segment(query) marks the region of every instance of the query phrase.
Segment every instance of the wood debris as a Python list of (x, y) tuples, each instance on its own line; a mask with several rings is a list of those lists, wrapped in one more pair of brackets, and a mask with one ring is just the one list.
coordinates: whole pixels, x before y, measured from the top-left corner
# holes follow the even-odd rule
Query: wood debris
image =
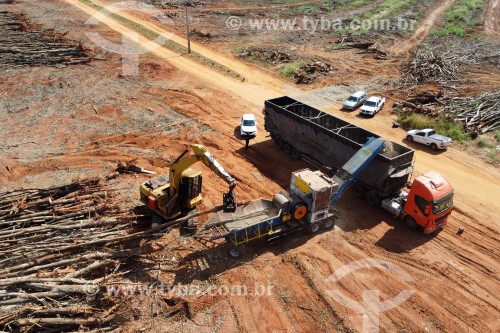
[(83, 47), (81, 43), (72, 42), (65, 39), (65, 35), (56, 33), (52, 30), (41, 31), (36, 29), (24, 15), (11, 13), (6, 11), (0, 11), (0, 28), (4, 33), (0, 36), (0, 66), (16, 67), (21, 66), (37, 66), (46, 65), (51, 66), (61, 64), (65, 65), (87, 63), (93, 60), (90, 52)]
[(150, 228), (150, 224), (140, 226), (136, 215), (124, 204), (106, 180), (96, 178), (77, 181), (69, 185), (44, 189), (27, 189), (0, 193), (0, 331), (24, 331), (35, 325), (37, 331), (61, 331), (98, 328), (102, 330), (114, 330), (120, 325), (116, 312), (121, 299), (106, 295), (106, 284), (128, 282), (122, 278), (128, 263), (134, 263), (137, 257), (162, 248), (149, 246), (143, 241), (165, 232), (195, 216), (222, 209), (218, 207)]
[(405, 101), (394, 104), (394, 108), (402, 110), (404, 112), (413, 112), (425, 114), (431, 116), (441, 116), (454, 122), (463, 123), (465, 132), (475, 136), (499, 129), (500, 127), (500, 91), (483, 93), (477, 96), (469, 97), (447, 97), (440, 91), (428, 91), (409, 96)]

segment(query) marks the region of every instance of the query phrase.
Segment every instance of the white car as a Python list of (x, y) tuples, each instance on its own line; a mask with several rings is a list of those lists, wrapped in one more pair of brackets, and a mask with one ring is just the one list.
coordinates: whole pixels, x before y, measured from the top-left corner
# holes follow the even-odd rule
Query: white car
[(255, 137), (257, 134), (257, 121), (255, 115), (251, 114), (244, 114), (241, 119), (240, 133), (242, 137)]
[(368, 93), (361, 91), (359, 91), (353, 94), (344, 102), (343, 107), (346, 110), (354, 110), (356, 109), (365, 102), (368, 97)]
[(383, 97), (376, 96), (372, 96), (365, 102), (361, 108), (360, 113), (366, 115), (373, 116), (381, 110), (385, 104), (385, 98)]
[(452, 141), (451, 138), (441, 135), (437, 134), (434, 129), (425, 129), (421, 130), (411, 130), (407, 132), (407, 140), (411, 142), (416, 142), (424, 144), (430, 147), (432, 150), (445, 149), (450, 145)]

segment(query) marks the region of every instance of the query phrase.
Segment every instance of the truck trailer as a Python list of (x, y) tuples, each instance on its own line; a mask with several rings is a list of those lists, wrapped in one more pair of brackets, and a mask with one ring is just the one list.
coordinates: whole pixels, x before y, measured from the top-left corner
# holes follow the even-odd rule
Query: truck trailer
[[(436, 172), (432, 171), (415, 178), (410, 186), (409, 181), (413, 172), (414, 150), (384, 139), (385, 148), (369, 165), (360, 172), (352, 187), (355, 194), (366, 199), (370, 205), (383, 208), (404, 222), (411, 229), (422, 228), (427, 235), (444, 227), (453, 208), (453, 189), (447, 180)], [(266, 101), (264, 109), (265, 127), (279, 147), (296, 158), (301, 158), (327, 171), (331, 170), (336, 171), (343, 165), (371, 138), (381, 138), (378, 135), (289, 97), (286, 96)], [(407, 186), (410, 191), (402, 191)]]

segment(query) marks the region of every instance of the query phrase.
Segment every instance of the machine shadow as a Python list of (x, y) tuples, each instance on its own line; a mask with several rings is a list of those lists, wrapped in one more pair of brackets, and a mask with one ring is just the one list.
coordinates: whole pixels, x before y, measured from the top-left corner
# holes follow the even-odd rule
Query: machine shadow
[(304, 232), (281, 240), (271, 244), (267, 244), (264, 240), (252, 241), (246, 245), (246, 252), (240, 259), (235, 259), (228, 257), (227, 250), (228, 246), (225, 242), (217, 243), (210, 243), (204, 249), (193, 252), (188, 255), (181, 260), (177, 269), (170, 271), (175, 274), (175, 279), (174, 284), (188, 284), (196, 280), (206, 280), (213, 277), (217, 277), (234, 268), (248, 264), (257, 258), (269, 252), (278, 255), (285, 253), (298, 247), (324, 232), (329, 232), (325, 230), (313, 235), (309, 235), (305, 230)]
[(258, 169), (260, 173), (268, 178), (272, 179), (280, 186), (285, 189), (289, 188), (292, 172), (300, 169), (309, 168), (314, 170), (318, 169), (307, 163), (301, 160), (294, 160), (286, 153), (277, 146), (272, 139), (269, 138), (268, 140), (254, 143), (251, 140), (248, 148), (242, 147), (235, 152), (249, 161)]

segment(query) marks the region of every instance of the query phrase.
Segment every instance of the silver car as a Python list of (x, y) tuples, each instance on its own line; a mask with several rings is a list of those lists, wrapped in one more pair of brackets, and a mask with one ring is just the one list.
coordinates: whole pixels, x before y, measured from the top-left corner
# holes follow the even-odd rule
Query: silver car
[(350, 96), (344, 103), (343, 105), (343, 109), (348, 110), (354, 110), (356, 109), (366, 101), (368, 97), (367, 93), (362, 91), (358, 91)]

